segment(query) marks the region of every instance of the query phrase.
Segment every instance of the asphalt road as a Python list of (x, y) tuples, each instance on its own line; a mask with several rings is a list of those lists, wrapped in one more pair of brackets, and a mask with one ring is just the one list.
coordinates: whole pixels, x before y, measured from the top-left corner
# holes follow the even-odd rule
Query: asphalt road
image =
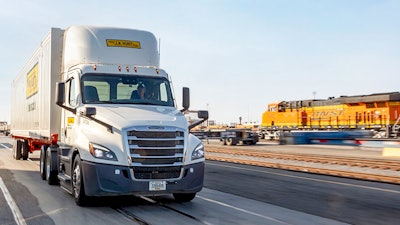
[(322, 224), (398, 224), (400, 218), (397, 214), (400, 210), (400, 186), (317, 175), (211, 161), (206, 161), (205, 187), (191, 203), (176, 203), (171, 196), (164, 196), (147, 198), (142, 197), (103, 198), (94, 200), (92, 205), (85, 207), (76, 206), (72, 197), (58, 186), (51, 186), (39, 178), (38, 151), (31, 155), (29, 161), (16, 161), (11, 158), (11, 139), (0, 136), (0, 225), (29, 224), (98, 224), (160, 224), (164, 225), (175, 224)]
[(205, 187), (224, 192), (302, 212), (352, 224), (399, 224), (400, 220), (400, 185), (395, 185), (319, 175), (250, 166), (212, 161), (208, 161), (206, 165), (206, 172)]

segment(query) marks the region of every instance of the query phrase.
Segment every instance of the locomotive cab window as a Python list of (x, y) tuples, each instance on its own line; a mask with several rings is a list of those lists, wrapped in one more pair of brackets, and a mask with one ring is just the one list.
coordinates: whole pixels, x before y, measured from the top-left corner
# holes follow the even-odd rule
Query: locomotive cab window
[(383, 108), (387, 107), (387, 103), (385, 102), (378, 102), (376, 103), (378, 108)]

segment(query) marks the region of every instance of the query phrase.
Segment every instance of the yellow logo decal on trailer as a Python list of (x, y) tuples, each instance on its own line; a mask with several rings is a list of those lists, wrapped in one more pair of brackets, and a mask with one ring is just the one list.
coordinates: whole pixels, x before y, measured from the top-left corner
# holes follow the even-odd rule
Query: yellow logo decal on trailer
[(26, 98), (28, 98), (32, 96), (38, 92), (38, 63), (27, 73), (26, 88)]
[(108, 47), (116, 47), (133, 48), (140, 49), (141, 47), (140, 43), (139, 41), (121, 40), (111, 39), (107, 39), (106, 42)]

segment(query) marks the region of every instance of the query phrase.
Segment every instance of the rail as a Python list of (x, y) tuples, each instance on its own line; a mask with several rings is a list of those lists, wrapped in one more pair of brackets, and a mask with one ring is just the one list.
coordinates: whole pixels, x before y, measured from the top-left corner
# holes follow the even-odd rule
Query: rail
[[(393, 160), (393, 161), (388, 160), (368, 159), (352, 158), (331, 156), (315, 155), (309, 154), (277, 153), (263, 152), (259, 151), (246, 149), (247, 150), (225, 149), (214, 147), (210, 147), (206, 149), (206, 159), (251, 165), (282, 169), (296, 171), (344, 177), (367, 180), (383, 182), (400, 184), (400, 161)], [(351, 169), (335, 169), (327, 165), (338, 165), (350, 167), (358, 167), (357, 171), (351, 171)], [(378, 174), (358, 171), (366, 169), (367, 168), (381, 170), (386, 174)], [(297, 165), (290, 162), (291, 161), (296, 161), (312, 163), (315, 165)], [(274, 160), (264, 160), (268, 158)], [(321, 166), (322, 164), (326, 166)]]

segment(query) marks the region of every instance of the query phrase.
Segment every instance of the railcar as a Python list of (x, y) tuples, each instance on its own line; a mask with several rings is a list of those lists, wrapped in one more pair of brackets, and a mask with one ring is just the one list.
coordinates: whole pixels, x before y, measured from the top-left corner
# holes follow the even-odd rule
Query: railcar
[(268, 104), (268, 108), (262, 115), (262, 123), (260, 129), (261, 138), (268, 137), (272, 139), (278, 137), (280, 132), (296, 130), (351, 130), (349, 129), (371, 130), (375, 131), (375, 137), (399, 137), (400, 105), (400, 92), (391, 92), (389, 93), (382, 93), (363, 95), (332, 97), (325, 99), (316, 99), (292, 101), (284, 101)]

